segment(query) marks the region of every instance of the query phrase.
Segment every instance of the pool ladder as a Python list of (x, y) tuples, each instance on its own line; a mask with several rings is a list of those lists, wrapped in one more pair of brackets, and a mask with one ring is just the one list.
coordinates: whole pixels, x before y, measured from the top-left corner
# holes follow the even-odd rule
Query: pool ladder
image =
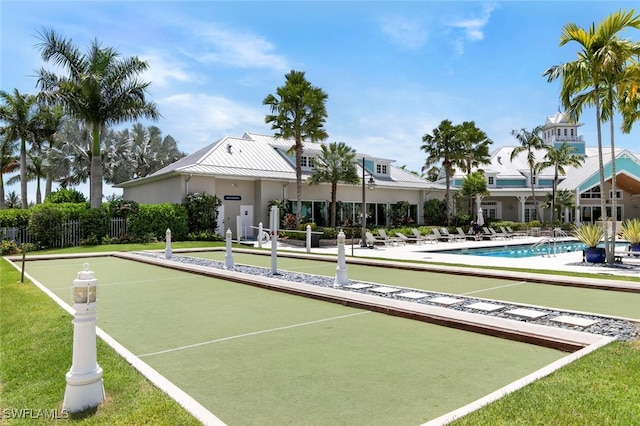
[[(530, 251), (535, 254), (537, 250), (546, 247), (546, 254), (543, 253), (541, 256), (544, 257), (555, 257), (557, 251), (556, 248), (556, 238), (544, 238), (544, 239), (534, 244), (530, 247)], [(553, 243), (553, 249), (551, 248)]]

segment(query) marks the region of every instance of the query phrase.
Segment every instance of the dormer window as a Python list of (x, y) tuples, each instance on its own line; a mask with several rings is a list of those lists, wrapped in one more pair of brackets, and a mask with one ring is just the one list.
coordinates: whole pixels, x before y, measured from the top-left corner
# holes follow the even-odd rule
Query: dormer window
[(302, 156), (301, 159), (301, 166), (304, 168), (314, 169), (314, 158), (312, 157), (306, 156)]
[(387, 175), (388, 171), (387, 166), (386, 164), (376, 164), (376, 174), (381, 175)]

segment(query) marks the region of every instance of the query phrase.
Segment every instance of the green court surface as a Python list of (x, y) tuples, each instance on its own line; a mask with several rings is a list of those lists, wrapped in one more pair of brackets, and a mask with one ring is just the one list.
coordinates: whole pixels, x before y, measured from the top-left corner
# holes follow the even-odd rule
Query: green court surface
[[(490, 299), (543, 306), (553, 308), (586, 312), (637, 319), (640, 319), (640, 293), (634, 293), (554, 285), (502, 279), (420, 271), (402, 270), (394, 268), (347, 264), (349, 279), (365, 281), (410, 288)], [(279, 257), (277, 263), (278, 269), (329, 276), (335, 276), (336, 263), (292, 258)], [(261, 266), (270, 268), (271, 264), (270, 256), (241, 253), (234, 253), (234, 263)], [(224, 251), (213, 251), (184, 254), (189, 256), (224, 261)]]
[[(99, 282), (98, 307), (98, 326), (156, 370), (177, 385), (229, 425), (303, 424), (308, 425), (417, 425), (471, 402), (533, 372), (567, 354), (556, 350), (395, 317), (340, 305), (112, 257), (29, 261), (25, 268), (29, 274), (64, 300), (70, 300), (71, 283), (86, 260)], [(105, 381), (105, 390), (109, 394), (109, 382)]]

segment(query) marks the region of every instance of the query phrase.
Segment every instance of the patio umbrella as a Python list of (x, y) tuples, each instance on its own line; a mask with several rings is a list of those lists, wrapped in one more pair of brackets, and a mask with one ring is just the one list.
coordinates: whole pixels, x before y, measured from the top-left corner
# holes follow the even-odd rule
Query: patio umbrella
[(483, 215), (483, 211), (481, 207), (478, 210), (477, 220), (477, 224), (480, 226), (483, 226), (485, 222), (484, 221)]

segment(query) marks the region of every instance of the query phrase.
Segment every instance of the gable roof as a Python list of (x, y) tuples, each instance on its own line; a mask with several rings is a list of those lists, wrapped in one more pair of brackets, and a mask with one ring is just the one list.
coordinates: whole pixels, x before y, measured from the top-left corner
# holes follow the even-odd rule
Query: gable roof
[[(243, 179), (277, 179), (296, 180), (294, 159), (286, 153), (293, 144), (294, 140), (279, 139), (269, 136), (246, 132), (241, 138), (227, 136), (165, 167), (146, 177), (122, 183), (118, 187), (125, 187), (159, 179), (178, 174), (206, 175), (220, 177), (231, 177)], [(437, 189), (444, 190), (444, 186), (423, 179), (405, 170), (392, 165), (393, 160), (372, 157), (365, 154), (356, 154), (357, 158), (383, 162), (389, 166), (389, 176), (374, 175), (375, 182), (382, 187), (389, 187), (423, 189)], [(304, 142), (304, 153), (315, 154), (321, 153), (321, 143)], [(303, 181), (313, 173), (303, 169)], [(358, 165), (358, 175), (362, 176), (362, 168)]]

